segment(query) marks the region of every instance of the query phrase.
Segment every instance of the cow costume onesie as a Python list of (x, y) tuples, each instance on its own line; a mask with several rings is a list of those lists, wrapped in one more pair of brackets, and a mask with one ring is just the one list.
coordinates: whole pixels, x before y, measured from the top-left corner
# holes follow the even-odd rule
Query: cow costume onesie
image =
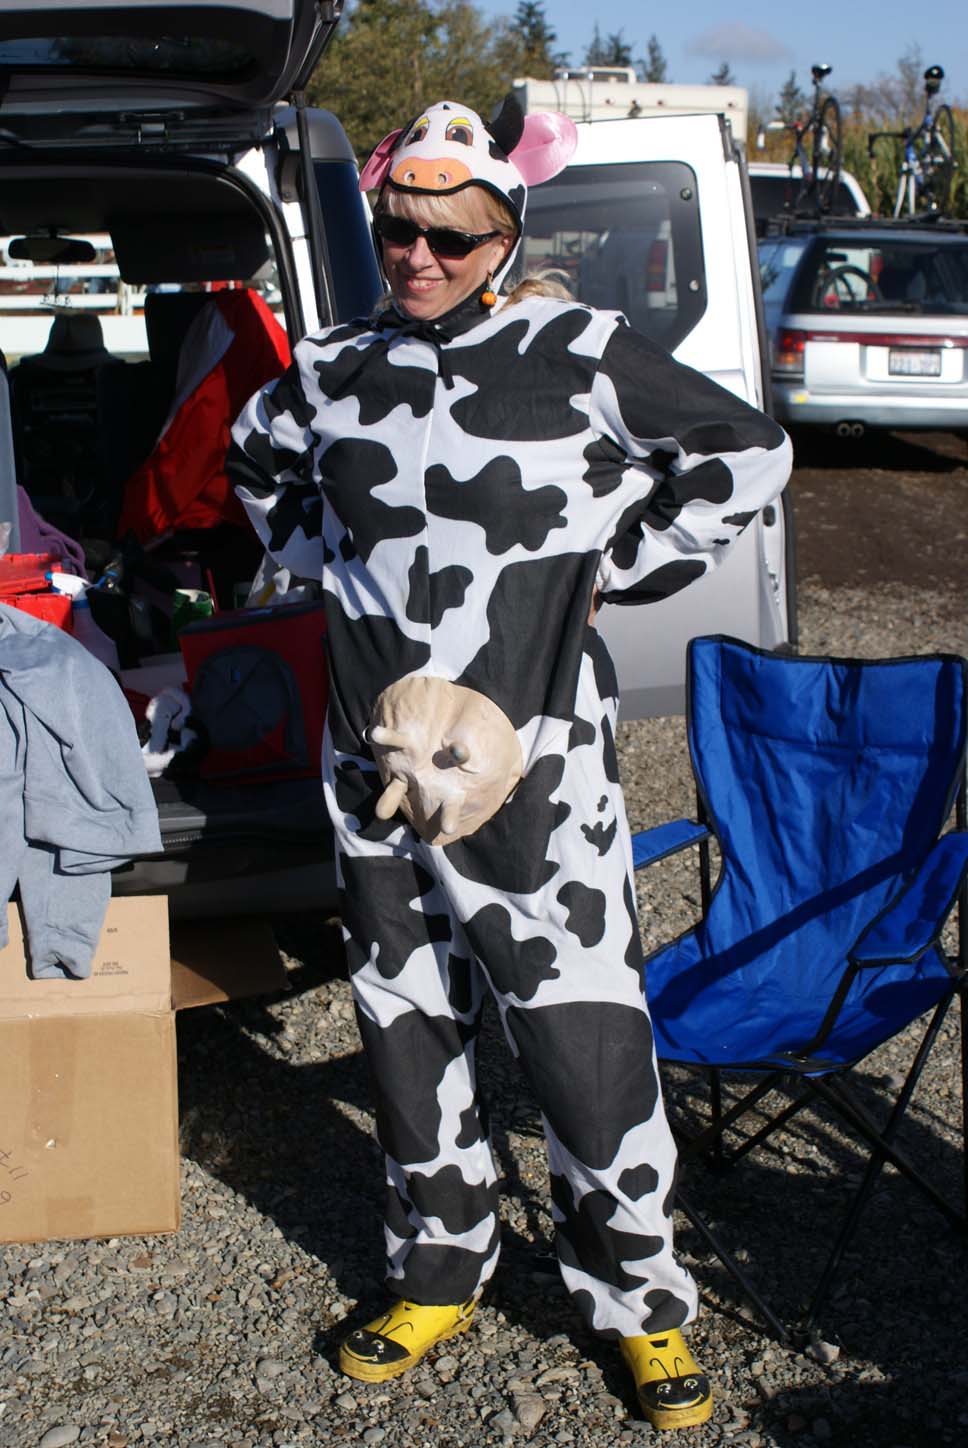
[[(696, 1287), (673, 1255), (671, 1229), (675, 1152), (663, 1111), (643, 990), (629, 841), (615, 757), (616, 684), (608, 653), (588, 617), (592, 599), (643, 604), (670, 596), (718, 564), (753, 515), (780, 492), (789, 472), (789, 445), (777, 425), (631, 330), (621, 315), (541, 295), (489, 309), (476, 294), (433, 321), (414, 321), (396, 307), (300, 341), (289, 372), (252, 399), (236, 426), (232, 463), (239, 493), (269, 553), (299, 577), (321, 579), (327, 608), (331, 690), (323, 759), (324, 787), (336, 834), (346, 944), (361, 1033), (375, 1082), (379, 1139), (388, 1159), (388, 1285), (410, 1304), (457, 1304), (477, 1297), (497, 1264), (499, 1187), (475, 1079), (475, 1044), (484, 994), (489, 991), (545, 1118), (561, 1274), (594, 1331), (618, 1338), (673, 1330), (695, 1315)], [(574, 147), (574, 128), (563, 117), (502, 114), (489, 127), (463, 105), (445, 101), (378, 145), (360, 183), (428, 194), (484, 185), (523, 218), (527, 185), (560, 171)]]

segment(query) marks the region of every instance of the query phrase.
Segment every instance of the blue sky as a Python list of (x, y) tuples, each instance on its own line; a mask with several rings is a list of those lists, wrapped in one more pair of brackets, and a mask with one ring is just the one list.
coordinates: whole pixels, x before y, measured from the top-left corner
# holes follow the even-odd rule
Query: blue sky
[[(934, 0), (933, 5), (903, 6), (896, 0), (852, 0), (832, 6), (811, 7), (768, 0), (742, 0), (737, 6), (725, 6), (712, 0), (687, 0), (677, 6), (648, 6), (636, 0), (545, 0), (545, 14), (558, 37), (557, 48), (570, 52), (573, 62), (579, 62), (597, 21), (602, 36), (621, 31), (636, 56), (644, 53), (649, 34), (656, 33), (667, 60), (672, 81), (703, 83), (723, 59), (728, 61), (739, 83), (760, 94), (775, 94), (793, 68), (802, 87), (807, 90), (812, 62), (832, 64), (831, 88), (844, 90), (856, 82), (869, 83), (896, 69), (896, 61), (913, 41), (920, 44), (925, 64), (941, 63), (947, 72), (941, 98), (968, 104), (968, 4), (963, 0)], [(475, 0), (479, 9), (490, 15), (513, 15), (517, 0)]]

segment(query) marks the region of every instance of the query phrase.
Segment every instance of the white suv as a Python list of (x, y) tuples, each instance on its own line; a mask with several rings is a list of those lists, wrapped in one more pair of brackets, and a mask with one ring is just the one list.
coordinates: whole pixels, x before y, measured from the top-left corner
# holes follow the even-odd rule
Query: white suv
[[(577, 154), (559, 177), (530, 193), (525, 233), (524, 267), (552, 267), (563, 273), (581, 301), (625, 311), (632, 325), (752, 404), (769, 409), (769, 385), (751, 213), (742, 155), (723, 116), (712, 113), (580, 122)], [(768, 648), (785, 647), (795, 636), (794, 572), (786, 493), (777, 505), (765, 509), (743, 534), (727, 563), (675, 597), (646, 607), (604, 609), (599, 624), (617, 664), (625, 718), (682, 712), (684, 659), (688, 639), (714, 628)]]

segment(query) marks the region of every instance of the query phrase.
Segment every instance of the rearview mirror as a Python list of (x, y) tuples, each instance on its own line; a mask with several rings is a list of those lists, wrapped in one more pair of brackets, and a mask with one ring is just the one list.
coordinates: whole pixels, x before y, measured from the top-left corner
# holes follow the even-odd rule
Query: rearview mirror
[(74, 265), (94, 262), (97, 254), (93, 244), (81, 238), (46, 236), (23, 236), (11, 238), (7, 248), (8, 256), (14, 260), (23, 260), (42, 265)]

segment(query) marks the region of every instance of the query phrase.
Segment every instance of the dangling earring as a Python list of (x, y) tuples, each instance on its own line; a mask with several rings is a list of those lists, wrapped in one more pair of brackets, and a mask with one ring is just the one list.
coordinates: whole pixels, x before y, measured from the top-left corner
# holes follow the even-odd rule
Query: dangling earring
[(485, 287), (481, 294), (479, 299), (482, 306), (486, 308), (492, 308), (496, 303), (498, 298), (492, 287), (492, 273), (488, 271)]

